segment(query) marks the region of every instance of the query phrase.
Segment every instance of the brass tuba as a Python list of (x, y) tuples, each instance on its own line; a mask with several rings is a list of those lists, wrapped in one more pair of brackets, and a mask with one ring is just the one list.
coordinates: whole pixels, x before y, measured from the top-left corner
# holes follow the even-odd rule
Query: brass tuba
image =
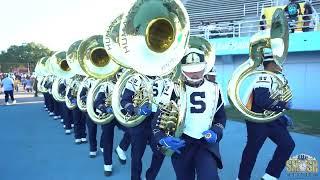
[(54, 75), (55, 79), (53, 80), (52, 89), (52, 93), (53, 97), (56, 101), (63, 102), (65, 101), (65, 94), (61, 92), (59, 92), (59, 88), (60, 84), (64, 83), (64, 79), (66, 79), (70, 78), (74, 75), (72, 71), (71, 70), (70, 66), (67, 61), (66, 56), (66, 52), (64, 51), (59, 51), (61, 52), (56, 52), (49, 60), (51, 67), (52, 74)]
[(107, 86), (112, 91), (114, 84), (108, 79), (103, 79), (98, 81), (97, 81), (93, 84), (88, 93), (87, 106), (87, 111), (90, 118), (97, 124), (106, 124), (110, 122), (114, 119), (114, 115), (112, 114), (97, 114), (94, 109), (94, 101), (97, 97), (99, 92), (104, 92), (106, 97), (105, 105), (107, 106), (111, 106), (112, 98), (112, 93), (108, 93), (106, 92)]
[(95, 85), (96, 85), (96, 81), (99, 81), (94, 78), (90, 77), (86, 77), (80, 84), (79, 89), (77, 93), (77, 103), (78, 107), (81, 111), (86, 112), (87, 110), (87, 103), (86, 99), (84, 102), (81, 98), (81, 93), (84, 88), (86, 92), (87, 95), (89, 90), (89, 89)]
[(70, 94), (75, 97), (76, 97), (78, 90), (79, 85), (80, 83), (83, 79), (85, 75), (80, 66), (79, 62), (77, 58), (78, 49), (82, 41), (83, 40), (79, 40), (77, 41), (76, 41), (70, 45), (66, 53), (66, 59), (68, 63), (71, 68), (74, 75), (73, 77), (66, 79), (66, 87), (65, 92), (66, 90), (65, 102), (67, 107), (71, 110), (75, 109), (77, 106), (77, 104), (73, 104), (68, 97), (68, 94), (72, 93)]
[(70, 100), (68, 96), (70, 93), (71, 95), (71, 96), (76, 98), (79, 88), (81, 82), (82, 82), (84, 78), (85, 77), (80, 75), (76, 75), (72, 77), (67, 84), (66, 89), (65, 102), (67, 107), (71, 110), (75, 109), (77, 106), (77, 104), (73, 104)]
[(79, 104), (78, 99), (78, 97), (77, 96), (79, 91), (81, 91), (82, 90), (78, 87), (81, 87), (80, 83), (84, 82), (82, 80), (85, 78), (86, 74), (82, 69), (80, 65), (80, 63), (78, 59), (78, 50), (82, 40), (78, 40), (71, 44), (67, 51), (66, 55), (67, 61), (71, 68), (74, 73), (75, 77), (71, 78), (73, 79), (68, 79), (68, 81), (66, 89), (66, 95), (70, 94), (69, 93), (69, 91), (73, 91), (71, 92), (73, 96), (76, 96), (77, 100), (77, 104), (72, 104), (72, 103), (68, 97), (65, 98), (66, 104), (69, 109), (75, 109), (77, 105), (81, 111), (82, 107), (83, 107), (81, 101)]
[[(146, 118), (143, 116), (130, 116), (121, 112), (122, 108), (120, 103), (122, 94), (129, 80), (135, 76), (141, 79), (141, 87), (136, 90), (133, 100), (134, 106), (140, 106), (147, 102), (152, 103), (153, 94), (151, 82), (146, 76), (164, 76), (169, 74), (175, 69), (182, 58), (187, 47), (189, 39), (190, 24), (188, 15), (182, 3), (178, 0), (165, 1), (159, 0), (154, 0), (148, 1), (136, 0), (122, 17), (120, 25), (119, 40), (120, 46), (128, 63), (132, 69), (125, 72), (116, 83), (112, 97), (112, 107), (117, 120), (123, 125), (127, 127), (133, 127), (141, 123)], [(179, 73), (173, 73), (174, 76)]]
[(277, 90), (273, 91), (270, 98), (287, 102), (292, 98), (292, 94), (287, 82), (285, 78), (280, 78), (274, 73), (269, 71), (261, 70), (256, 70), (263, 62), (264, 49), (270, 48), (272, 52), (273, 58), (276, 64), (281, 66), (284, 62), (288, 53), (289, 33), (287, 20), (283, 10), (277, 9), (274, 13), (272, 18), (272, 22), (271, 29), (259, 32), (253, 36), (250, 42), (249, 53), (249, 59), (238, 67), (233, 74), (229, 82), (228, 87), (228, 98), (230, 103), (246, 118), (250, 121), (257, 122), (267, 122), (275, 120), (283, 114), (283, 112), (274, 112), (266, 111), (263, 113), (258, 113), (251, 111), (251, 108), (246, 106), (242, 101), (239, 93), (241, 85), (246, 78), (253, 75), (263, 74), (267, 74), (271, 76), (273, 80), (278, 86)]
[(122, 17), (122, 14), (120, 15), (108, 24), (106, 25), (107, 27), (105, 32), (103, 36), (104, 47), (110, 57), (118, 64), (123, 67), (130, 69), (132, 65), (132, 61), (129, 61), (126, 57), (125, 59), (124, 53), (120, 47), (120, 43), (119, 34), (121, 20), (123, 16)]
[(136, 107), (140, 106), (148, 101), (150, 104), (153, 96), (152, 86), (150, 80), (145, 76), (141, 74), (137, 73), (133, 70), (126, 70), (120, 77), (115, 85), (114, 90), (112, 96), (112, 106), (114, 114), (121, 125), (128, 127), (134, 127), (140, 124), (145, 118), (145, 116), (137, 116), (139, 115), (132, 116), (131, 115), (122, 113), (122, 108), (120, 103), (121, 101), (122, 93), (124, 92), (125, 88), (126, 85), (131, 78), (135, 76), (137, 78), (141, 78), (141, 81), (142, 85), (140, 85), (140, 89), (136, 90), (136, 93), (133, 98), (133, 105)]
[(130, 57), (131, 68), (144, 75), (157, 76), (162, 76), (171, 72), (180, 61), (183, 56), (189, 40), (189, 36), (190, 26), (189, 17), (186, 10), (180, 0), (169, 0), (171, 1), (155, 0), (146, 1), (142, 0), (138, 0), (133, 2), (130, 9), (128, 9), (121, 20), (119, 37), (120, 39), (120, 46), (126, 57)]
[(43, 81), (48, 74), (49, 76), (49, 73), (47, 69), (46, 62), (48, 59), (48, 57), (44, 57), (40, 59), (37, 63), (35, 69), (35, 73), (37, 80), (37, 85), (38, 91), (43, 92), (41, 93), (45, 92), (45, 89), (43, 89), (42, 84)]
[[(111, 54), (104, 48), (103, 37), (102, 35), (96, 35), (90, 37), (82, 42), (79, 47), (78, 52), (78, 58), (80, 65), (83, 70), (90, 78), (88, 78), (88, 82), (91, 86), (87, 93), (87, 102), (76, 101), (83, 104), (78, 107), (83, 106), (83, 110), (86, 103), (86, 110), (88, 114), (92, 121), (98, 124), (104, 124), (109, 122), (113, 119), (113, 115), (107, 115), (105, 116), (97, 115), (94, 108), (94, 103), (99, 89), (106, 84), (112, 82), (109, 82), (119, 70), (121, 66), (117, 64)], [(80, 93), (78, 93), (78, 99), (80, 99)]]
[(40, 92), (45, 93), (49, 92), (49, 89), (46, 88), (45, 85), (47, 82), (48, 81), (52, 81), (52, 72), (51, 68), (50, 57), (46, 57), (41, 59), (43, 65), (42, 65), (39, 67), (43, 66), (43, 68), (40, 68), (40, 71), (43, 76), (40, 76), (39, 81), (38, 79), (38, 83), (37, 85)]

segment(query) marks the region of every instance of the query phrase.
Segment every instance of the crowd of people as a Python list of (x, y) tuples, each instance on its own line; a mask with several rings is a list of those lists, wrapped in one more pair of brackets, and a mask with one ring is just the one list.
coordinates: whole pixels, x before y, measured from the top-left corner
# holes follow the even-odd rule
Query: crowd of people
[(34, 91), (35, 87), (35, 77), (32, 75), (25, 73), (0, 73), (0, 86), (1, 86), (0, 90), (0, 94), (3, 93), (5, 94), (5, 103), (6, 105), (10, 105), (9, 102), (9, 95), (13, 104), (17, 103), (14, 97), (14, 93), (20, 92), (31, 93)]
[[(314, 31), (316, 24), (314, 13), (315, 13), (314, 9), (309, 1), (306, 1), (303, 6), (303, 11), (300, 3), (296, 0), (290, 0), (288, 4), (284, 8), (284, 12), (285, 10), (288, 20), (288, 25), (291, 33), (294, 33), (296, 30), (302, 28), (300, 29), (304, 32)], [(206, 30), (211, 35), (207, 35), (209, 39), (223, 37), (233, 37), (238, 28), (243, 28), (240, 21), (238, 22), (234, 21), (218, 22), (210, 20), (205, 21), (201, 20), (199, 25), (197, 29), (199, 30), (199, 34), (205, 34)], [(271, 19), (267, 19), (266, 15), (262, 14), (258, 23), (259, 30), (263, 30), (267, 29), (267, 21), (271, 21)], [(248, 28), (252, 27), (250, 24)], [(301, 21), (299, 18), (301, 15)]]
[[(302, 18), (302, 24), (301, 28), (303, 32), (307, 32), (312, 31), (314, 30), (315, 24), (313, 16), (314, 11), (313, 10), (311, 3), (307, 1), (304, 4), (304, 8), (303, 6), (304, 11), (302, 13), (302, 9), (299, 2), (296, 1), (298, 0), (290, 0), (290, 2), (285, 6), (284, 11), (285, 11), (288, 18), (288, 25), (291, 33), (294, 33), (297, 28), (299, 28), (297, 24), (299, 23), (299, 16), (303, 17)], [(265, 30), (267, 27), (267, 22), (265, 14), (262, 14), (260, 22), (260, 30)]]

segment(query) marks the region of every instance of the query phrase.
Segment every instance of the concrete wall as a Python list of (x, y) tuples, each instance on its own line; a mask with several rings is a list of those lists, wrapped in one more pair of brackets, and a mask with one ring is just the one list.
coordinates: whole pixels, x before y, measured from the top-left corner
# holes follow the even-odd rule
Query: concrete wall
[[(293, 92), (293, 108), (295, 109), (316, 110), (320, 110), (320, 51), (314, 51), (316, 52), (294, 53), (289, 54), (284, 66), (284, 72), (289, 82), (289, 84)], [(228, 82), (232, 74), (237, 67), (249, 57), (246, 55), (229, 55), (225, 56), (217, 56), (216, 61), (217, 76), (217, 80), (221, 87), (224, 95), (224, 99), (227, 105), (228, 104), (227, 93), (227, 88)]]

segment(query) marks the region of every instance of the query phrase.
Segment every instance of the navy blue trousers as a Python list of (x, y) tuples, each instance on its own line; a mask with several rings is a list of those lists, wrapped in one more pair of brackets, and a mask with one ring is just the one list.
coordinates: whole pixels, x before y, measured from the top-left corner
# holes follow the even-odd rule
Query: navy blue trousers
[(60, 103), (54, 99), (53, 100), (54, 108), (54, 112), (55, 116), (61, 116), (61, 110)]
[(186, 141), (186, 146), (180, 149), (181, 150), (181, 154), (174, 153), (171, 158), (172, 164), (175, 171), (177, 180), (195, 180), (197, 176), (197, 180), (219, 180), (218, 172), (217, 169), (218, 169), (216, 159), (214, 155), (207, 148), (207, 142), (203, 139), (195, 139), (190, 137), (186, 135), (184, 135), (180, 138)]
[[(85, 113), (86, 118), (86, 122), (88, 130), (89, 143), (90, 147), (90, 151), (93, 152), (97, 151), (97, 138), (96, 140), (97, 132), (97, 124), (96, 124), (92, 121), (87, 113)], [(103, 132), (104, 134), (103, 130), (101, 135), (100, 142), (100, 148), (103, 148)]]
[(54, 100), (51, 94), (48, 93), (47, 96), (47, 100), (48, 106), (47, 107), (49, 111), (50, 112), (54, 112)]
[(73, 124), (73, 119), (72, 110), (68, 109), (68, 108), (65, 103), (62, 103), (62, 109), (64, 122), (63, 122), (66, 127), (64, 128), (68, 130), (72, 129), (71, 124)]
[(5, 95), (5, 102), (7, 103), (9, 99), (9, 95), (11, 99), (11, 101), (12, 101), (16, 100), (14, 99), (13, 90), (9, 90), (11, 91), (4, 91)]
[(63, 102), (58, 102), (59, 109), (60, 111), (60, 115), (62, 119), (65, 119), (64, 106), (65, 103)]
[(44, 105), (45, 103), (46, 108), (48, 108), (48, 93), (43, 93), (44, 101)]
[(74, 123), (74, 135), (75, 139), (86, 138), (86, 119), (85, 115), (82, 111), (81, 112), (77, 106), (73, 111), (72, 109), (72, 115)]
[(158, 149), (157, 147), (157, 143), (153, 137), (151, 126), (151, 121), (154, 115), (154, 113), (153, 112), (150, 116), (145, 119), (142, 123), (137, 126), (132, 128), (128, 128), (128, 132), (130, 136), (131, 140), (131, 180), (141, 180), (142, 166), (142, 158), (146, 148), (148, 141), (153, 152), (151, 165), (150, 166), (146, 173), (146, 179), (149, 180), (154, 180), (156, 177), (160, 169), (162, 164), (165, 157)]
[(115, 119), (110, 122), (110, 123), (102, 125), (103, 135), (102, 133), (103, 138), (102, 136), (103, 142), (102, 140), (104, 150), (103, 155), (104, 153), (104, 164), (107, 165), (111, 165), (112, 163), (113, 141), (114, 139), (114, 129), (116, 125), (117, 127), (125, 132), (123, 137), (119, 145), (122, 150), (126, 151), (130, 145), (130, 137), (129, 133), (126, 132), (126, 129), (117, 122), (116, 119)]
[(271, 161), (270, 161), (265, 172), (274, 177), (279, 178), (282, 171), (285, 166), (286, 162), (289, 158), (294, 149), (295, 144), (287, 129), (285, 125), (278, 120), (274, 121), (269, 123), (255, 123), (246, 121), (247, 129), (247, 143), (243, 152), (239, 172), (238, 178), (241, 180), (250, 180), (252, 170), (256, 161), (257, 155), (260, 150), (266, 139), (266, 138), (270, 138), (277, 146), (277, 147)]

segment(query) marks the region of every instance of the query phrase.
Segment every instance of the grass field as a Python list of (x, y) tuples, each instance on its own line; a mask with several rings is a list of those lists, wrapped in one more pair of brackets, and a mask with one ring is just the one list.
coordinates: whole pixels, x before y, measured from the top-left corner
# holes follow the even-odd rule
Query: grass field
[[(293, 128), (288, 129), (291, 131), (300, 133), (313, 135), (320, 136), (320, 111), (313, 111), (295, 110), (291, 110), (286, 112), (286, 114), (290, 116), (293, 120), (294, 124)], [(230, 119), (239, 121), (244, 122), (243, 118), (239, 112), (237, 111), (232, 107), (226, 107), (226, 111), (228, 119)]]

